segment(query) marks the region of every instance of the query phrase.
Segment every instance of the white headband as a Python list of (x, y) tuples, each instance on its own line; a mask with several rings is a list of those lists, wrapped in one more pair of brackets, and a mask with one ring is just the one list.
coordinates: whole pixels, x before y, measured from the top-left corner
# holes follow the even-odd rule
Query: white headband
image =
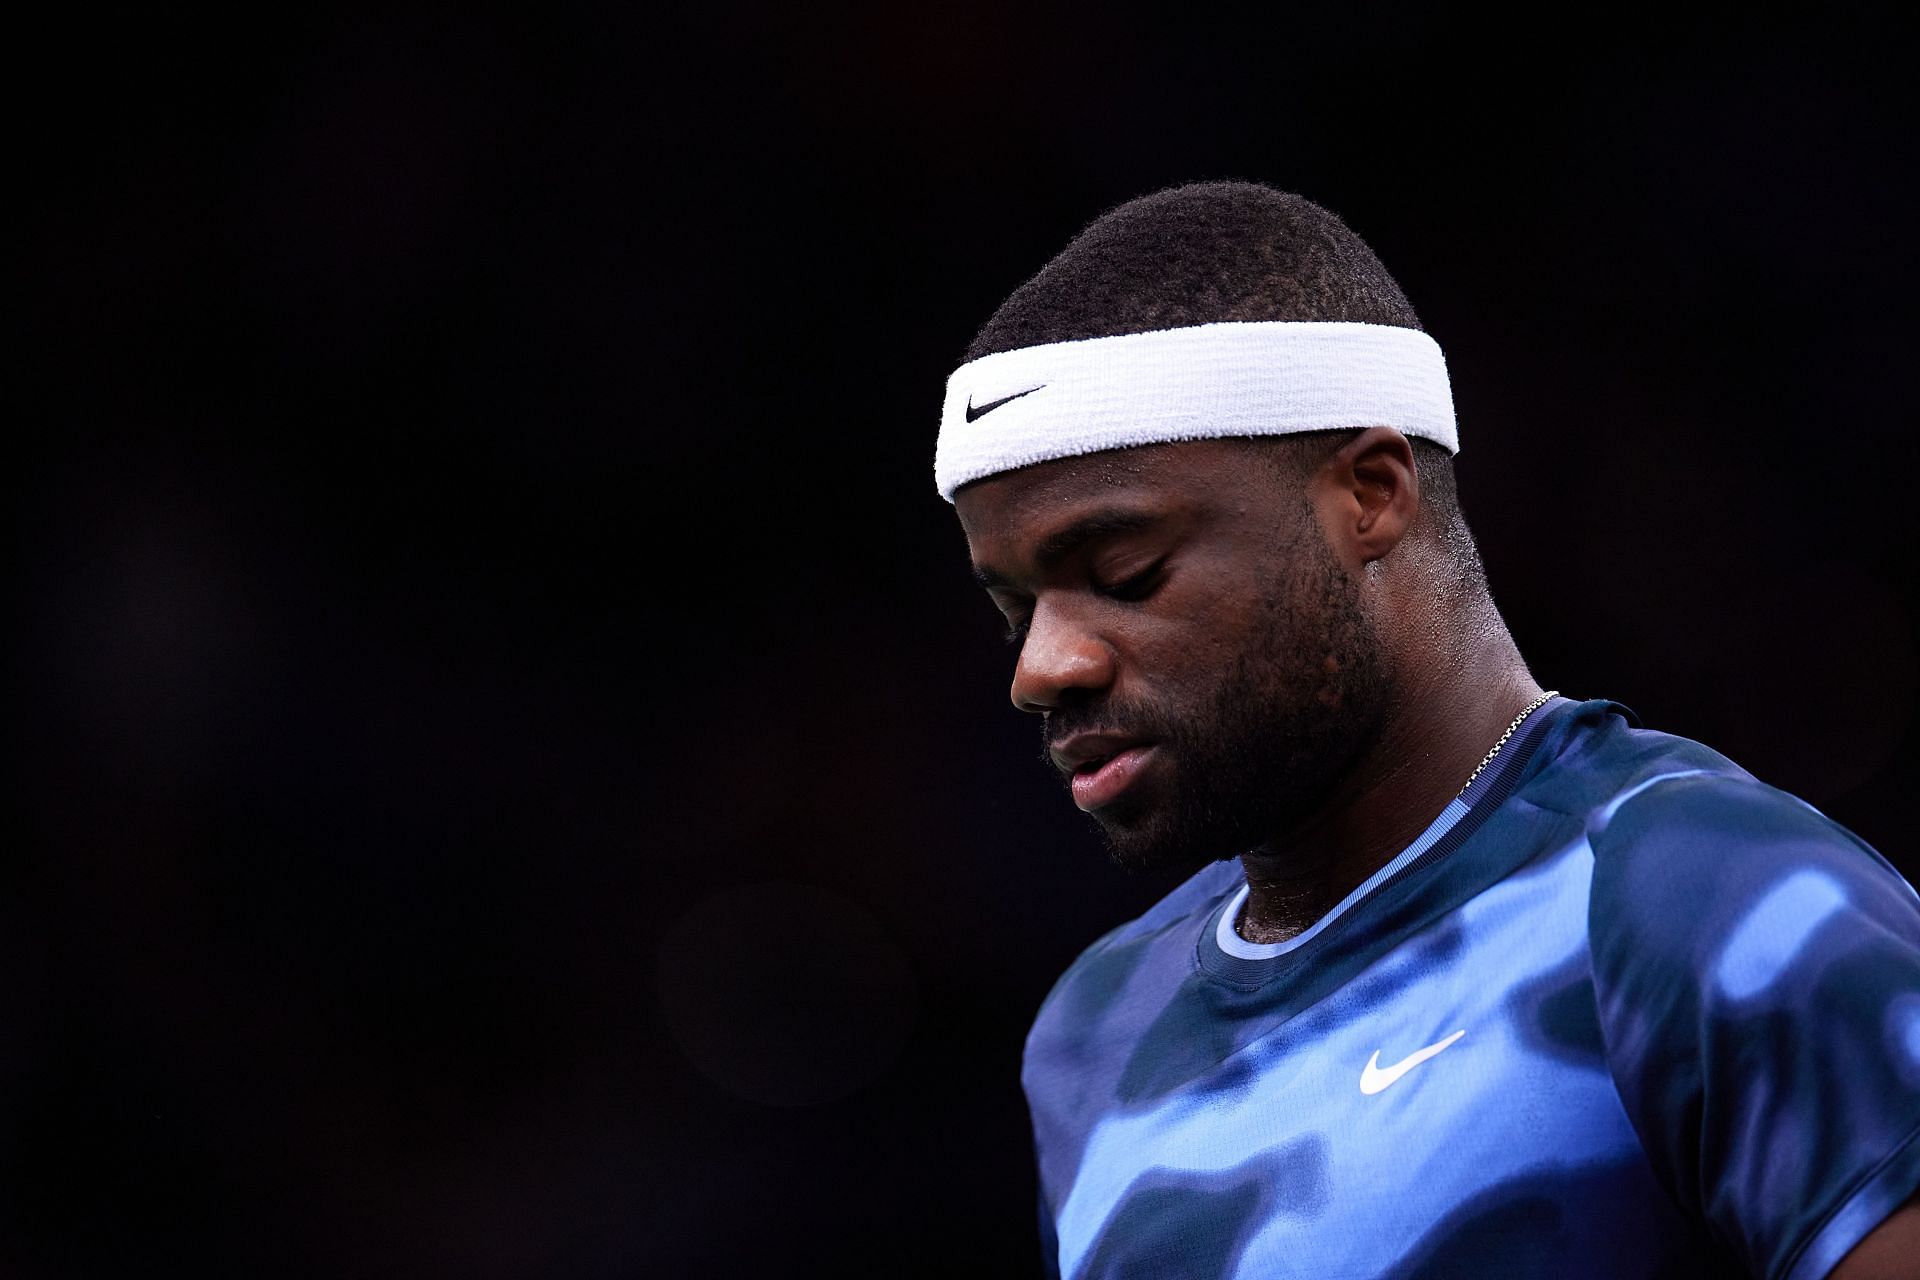
[(963, 365), (949, 377), (935, 459), (936, 487), (950, 503), (959, 487), (971, 481), (1035, 463), (1122, 447), (1223, 437), (1258, 436), (1380, 425), (1435, 441), (1456, 454), (1459, 450), (1449, 383), (1440, 346), (1425, 333), (1407, 328), (1348, 322), (1219, 323), (1034, 346), (992, 354)]

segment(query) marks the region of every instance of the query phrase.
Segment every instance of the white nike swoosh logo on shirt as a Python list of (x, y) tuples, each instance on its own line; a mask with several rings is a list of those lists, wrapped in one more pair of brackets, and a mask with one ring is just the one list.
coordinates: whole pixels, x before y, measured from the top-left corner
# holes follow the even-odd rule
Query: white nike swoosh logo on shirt
[(1377, 1094), (1390, 1086), (1415, 1067), (1441, 1053), (1467, 1033), (1461, 1028), (1442, 1040), (1419, 1050), (1384, 1070), (1378, 1067), (1379, 1051), (1375, 1051), (1363, 1070), (1360, 1082), (1360, 1091), (1366, 1095)]

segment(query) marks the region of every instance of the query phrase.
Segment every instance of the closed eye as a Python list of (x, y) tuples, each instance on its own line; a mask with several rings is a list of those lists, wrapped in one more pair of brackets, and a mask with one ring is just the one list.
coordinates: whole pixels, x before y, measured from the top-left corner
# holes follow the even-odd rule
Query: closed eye
[(989, 595), (1006, 625), (1001, 638), (1009, 645), (1017, 647), (1024, 641), (1029, 627), (1031, 600), (1013, 591), (989, 587)]
[(1128, 602), (1144, 601), (1160, 584), (1163, 561), (1157, 561), (1144, 570), (1115, 584), (1095, 587), (1100, 594), (1112, 599)]

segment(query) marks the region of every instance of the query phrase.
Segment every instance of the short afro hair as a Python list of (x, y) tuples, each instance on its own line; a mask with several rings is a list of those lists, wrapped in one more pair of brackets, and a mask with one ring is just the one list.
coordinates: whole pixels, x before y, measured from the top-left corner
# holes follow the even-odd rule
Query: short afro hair
[[(1003, 302), (970, 343), (963, 360), (1031, 346), (1222, 322), (1345, 321), (1424, 330), (1414, 308), (1371, 248), (1335, 214), (1299, 195), (1248, 181), (1211, 181), (1174, 187), (1128, 201), (1100, 216)], [(1432, 441), (1410, 436), (1423, 501), (1463, 579), (1484, 581), (1483, 570), (1459, 507), (1451, 455)], [(1357, 432), (1349, 430), (1261, 438), (1256, 443), (1293, 476)]]
[(1010, 295), (971, 342), (965, 360), (1028, 346), (1221, 322), (1350, 321), (1423, 330), (1415, 311), (1372, 250), (1338, 216), (1300, 196), (1248, 182), (1205, 182), (1172, 188), (1129, 201), (1099, 217), (1039, 272)]

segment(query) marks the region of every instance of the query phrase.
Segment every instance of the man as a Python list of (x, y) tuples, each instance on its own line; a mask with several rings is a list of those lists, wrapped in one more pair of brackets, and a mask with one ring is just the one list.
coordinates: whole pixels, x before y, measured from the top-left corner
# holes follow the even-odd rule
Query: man
[(1157, 906), (1088, 947), (1041, 1006), (1025, 1055), (1049, 1264), (1064, 1277), (1920, 1277), (1920, 901), (1888, 864), (1850, 833), (1700, 744), (1643, 729), (1625, 707), (1540, 690), (1497, 614), (1452, 485), (1455, 422), (1441, 353), (1373, 252), (1336, 217), (1303, 199), (1251, 184), (1197, 184), (1130, 202), (1096, 221), (991, 317), (948, 385), (935, 476), (963, 524), (976, 572), (1019, 644), (1011, 699), (1043, 719), (1046, 752), (1123, 864), (1200, 868)]

